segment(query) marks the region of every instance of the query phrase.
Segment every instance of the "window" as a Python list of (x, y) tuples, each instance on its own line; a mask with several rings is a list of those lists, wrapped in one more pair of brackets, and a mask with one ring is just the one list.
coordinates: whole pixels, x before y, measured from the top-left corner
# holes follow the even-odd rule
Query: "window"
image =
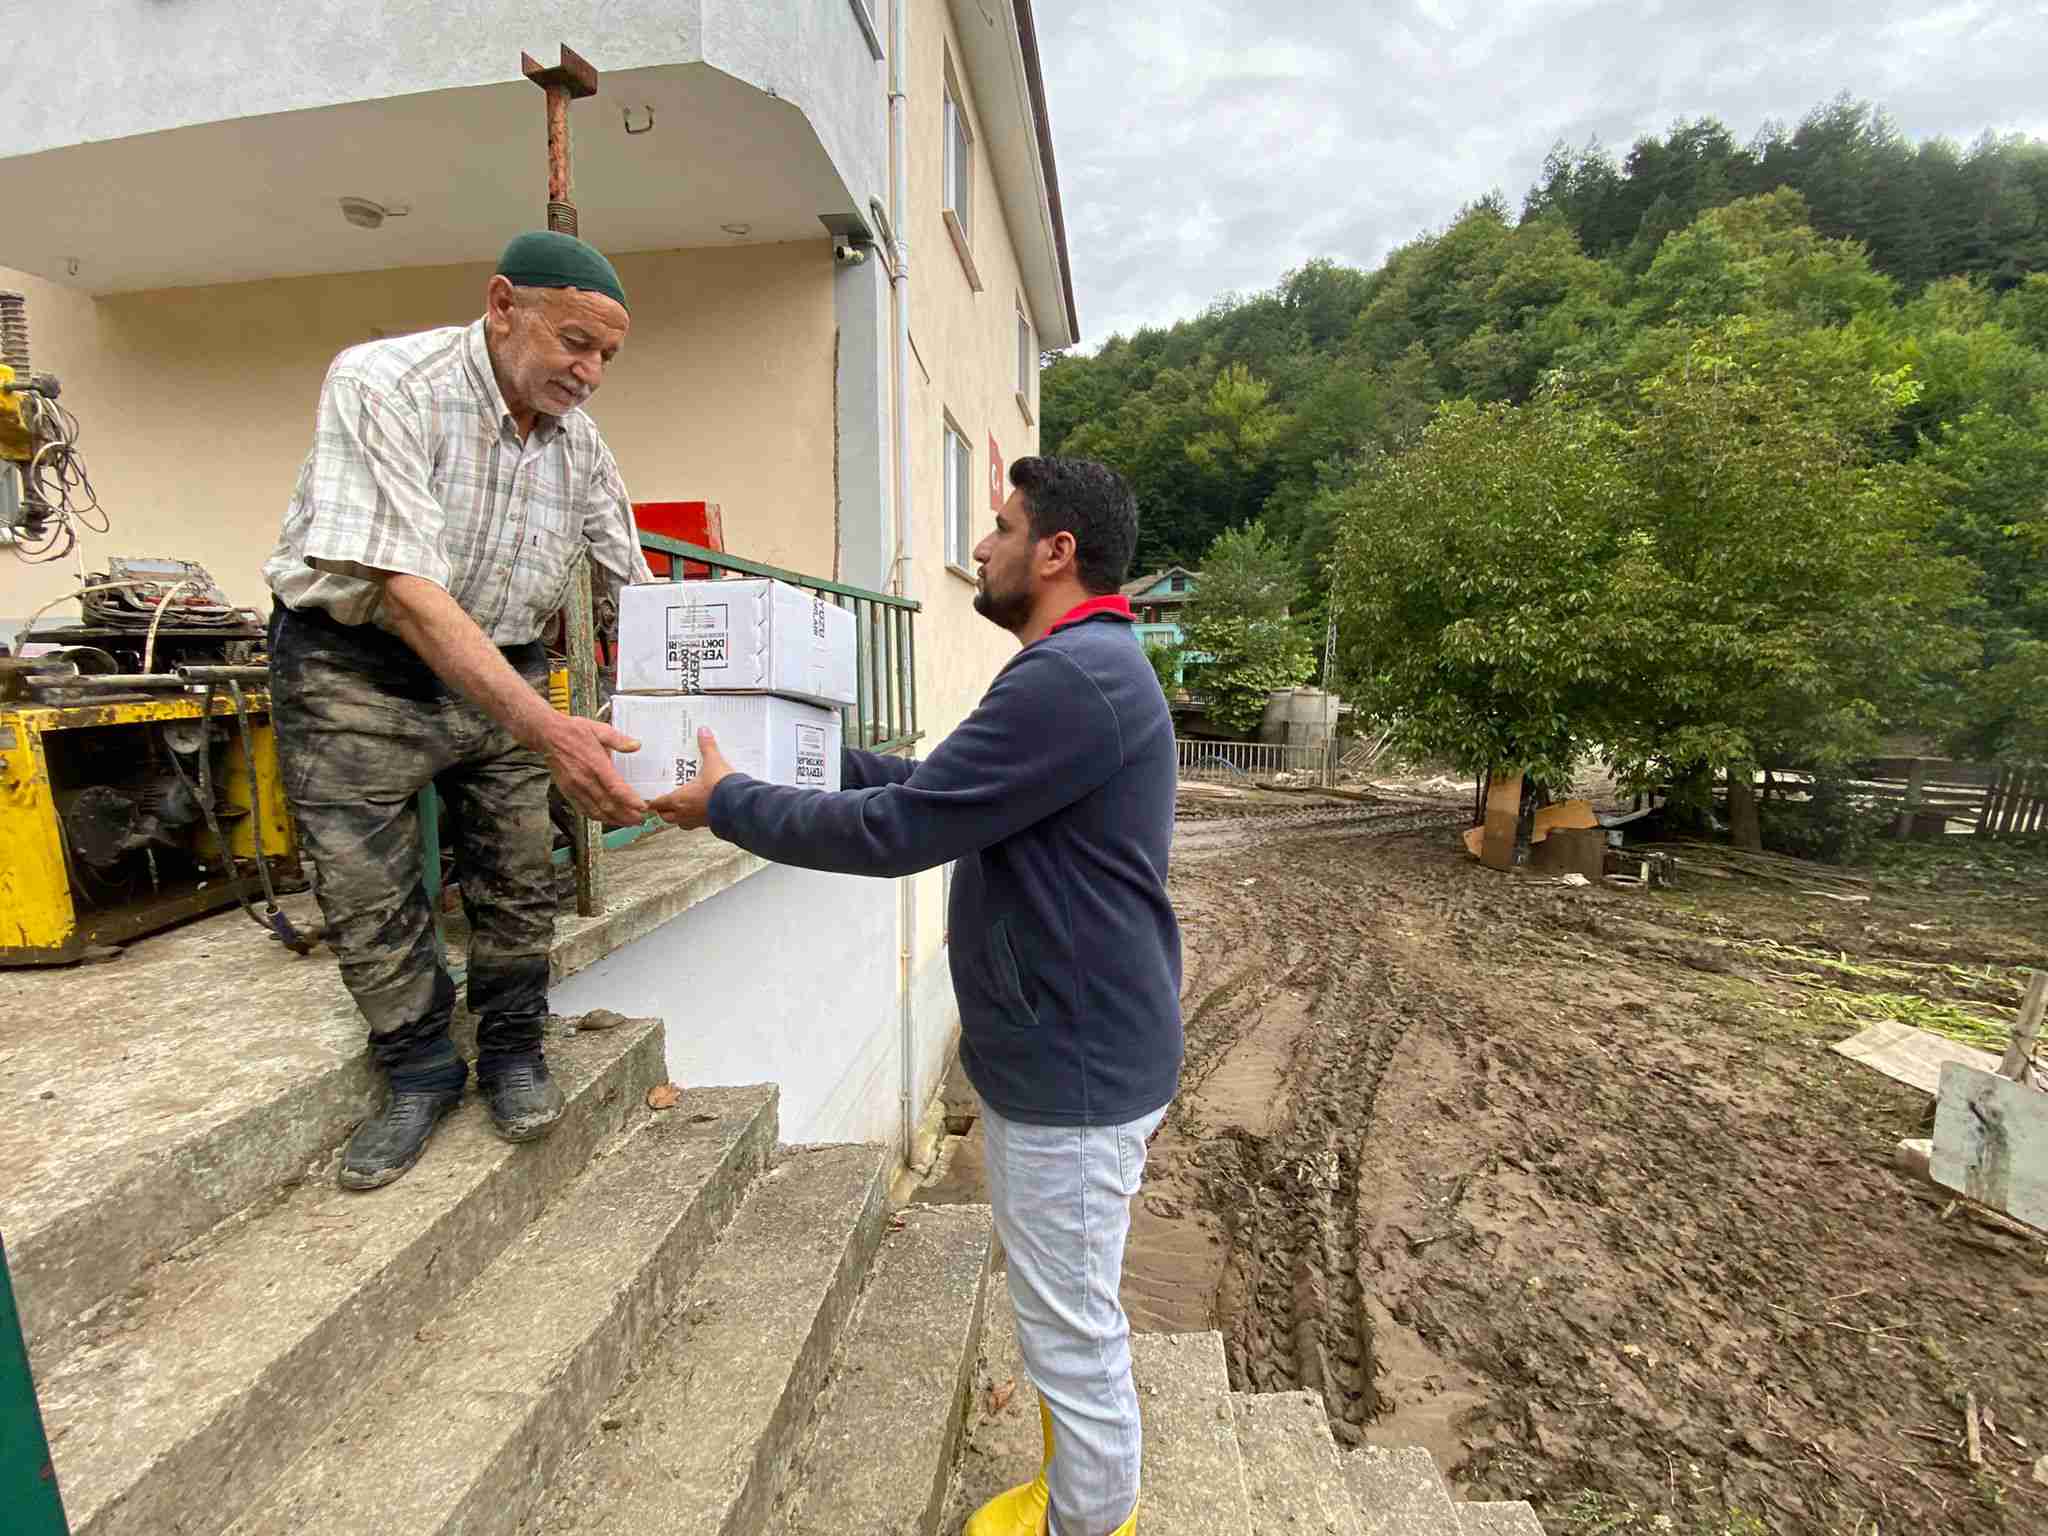
[(943, 93), (944, 138), (942, 216), (973, 290), (979, 293), (983, 286), (974, 263), (971, 246), (973, 207), (973, 135), (949, 56), (946, 63)]
[(1182, 574), (1175, 574), (1171, 577), (1170, 590), (1174, 593), (1182, 593), (1186, 591), (1186, 576)]
[(944, 427), (944, 462), (946, 563), (964, 574), (971, 570), (974, 541), (972, 530), (972, 506), (973, 470), (971, 449), (963, 433), (948, 418)]
[(1017, 313), (1017, 362), (1016, 401), (1027, 422), (1032, 421), (1032, 392), (1036, 371), (1037, 355), (1032, 327), (1020, 301)]

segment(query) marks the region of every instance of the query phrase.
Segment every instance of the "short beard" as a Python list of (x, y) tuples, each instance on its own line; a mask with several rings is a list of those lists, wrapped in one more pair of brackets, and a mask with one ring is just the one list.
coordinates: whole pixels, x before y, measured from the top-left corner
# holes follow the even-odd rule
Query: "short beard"
[(999, 595), (984, 584), (976, 593), (972, 603), (976, 612), (1012, 634), (1019, 633), (1029, 621), (1032, 607), (1031, 597), (1027, 591)]

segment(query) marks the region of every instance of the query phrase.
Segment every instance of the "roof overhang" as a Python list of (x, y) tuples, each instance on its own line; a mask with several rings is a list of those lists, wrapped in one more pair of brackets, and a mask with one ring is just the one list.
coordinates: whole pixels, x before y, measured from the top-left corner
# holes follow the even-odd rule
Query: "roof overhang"
[(1040, 342), (1050, 349), (1071, 346), (1080, 339), (1067, 242), (1031, 0), (995, 0), (993, 11), (981, 0), (952, 0), (952, 9), (988, 148)]
[[(0, 159), (0, 204), (34, 213), (10, 224), (0, 255), (8, 265), (96, 294), (286, 277), (492, 261), (511, 235), (544, 222), (546, 163), (542, 94), (523, 81), (424, 92), (194, 125)], [(600, 96), (572, 107), (574, 191), (585, 237), (609, 253), (808, 239), (859, 225), (858, 205), (803, 109), (709, 65), (696, 62), (607, 72)], [(346, 195), (407, 211), (367, 230), (346, 223), (338, 203)]]

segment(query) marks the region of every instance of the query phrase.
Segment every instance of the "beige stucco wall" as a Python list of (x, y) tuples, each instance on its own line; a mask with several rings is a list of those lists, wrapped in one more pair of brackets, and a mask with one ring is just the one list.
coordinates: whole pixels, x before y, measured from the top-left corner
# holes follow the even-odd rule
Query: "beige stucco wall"
[[(917, 0), (912, 4), (908, 69), (909, 191), (913, 215), (906, 223), (912, 258), (911, 441), (913, 489), (912, 537), (923, 613), (918, 656), (920, 709), (929, 747), (972, 709), (997, 671), (1015, 653), (1015, 641), (972, 611), (973, 584), (945, 566), (943, 423), (949, 413), (970, 442), (975, 466), (973, 501), (976, 537), (994, 526), (986, 490), (991, 436), (1006, 463), (1038, 451), (1038, 432), (1015, 401), (1015, 319), (1022, 289), (1015, 249), (988, 157), (990, 126), (981, 120), (972, 80), (967, 77), (949, 6), (942, 0)], [(944, 84), (948, 50), (975, 136), (972, 253), (984, 288), (975, 293), (943, 220)], [(921, 961), (938, 947), (944, 921), (935, 878), (929, 899), (920, 898), (918, 948)]]
[[(459, 266), (140, 293), (95, 300), (0, 267), (0, 285), (28, 293), (37, 368), (62, 377), (65, 401), (82, 419), (82, 448), (113, 531), (85, 539), (86, 566), (109, 552), (197, 559), (242, 603), (268, 606), (260, 574), (307, 445), (319, 383), (333, 353), (358, 341), (468, 320), (479, 313), (488, 267)], [(833, 426), (834, 316), (830, 241), (624, 255), (617, 263), (633, 305), (633, 329), (592, 408), (637, 500), (709, 500), (721, 503), (728, 549), (810, 574), (832, 575), (836, 553)], [(76, 583), (77, 562), (30, 568), (0, 549), (0, 620), (17, 620)]]

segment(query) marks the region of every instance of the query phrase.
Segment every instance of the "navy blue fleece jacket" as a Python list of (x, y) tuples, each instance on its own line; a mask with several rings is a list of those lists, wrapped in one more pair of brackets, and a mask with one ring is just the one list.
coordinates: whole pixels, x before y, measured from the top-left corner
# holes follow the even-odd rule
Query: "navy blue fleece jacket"
[(1126, 618), (1099, 612), (1065, 625), (1020, 651), (1001, 671), (974, 712), (922, 762), (847, 750), (839, 793), (772, 786), (736, 773), (721, 781), (710, 800), (709, 822), (716, 835), (775, 862), (836, 872), (898, 877), (957, 859), (949, 913), (951, 971), (962, 1018), (961, 1063), (984, 1102), (1004, 1117), (1041, 1124), (1106, 1125), (1137, 1119), (1168, 1103), (1177, 1086), (1182, 1054), (1180, 933), (1165, 891), (1177, 772), (1172, 720), (1157, 680)]

